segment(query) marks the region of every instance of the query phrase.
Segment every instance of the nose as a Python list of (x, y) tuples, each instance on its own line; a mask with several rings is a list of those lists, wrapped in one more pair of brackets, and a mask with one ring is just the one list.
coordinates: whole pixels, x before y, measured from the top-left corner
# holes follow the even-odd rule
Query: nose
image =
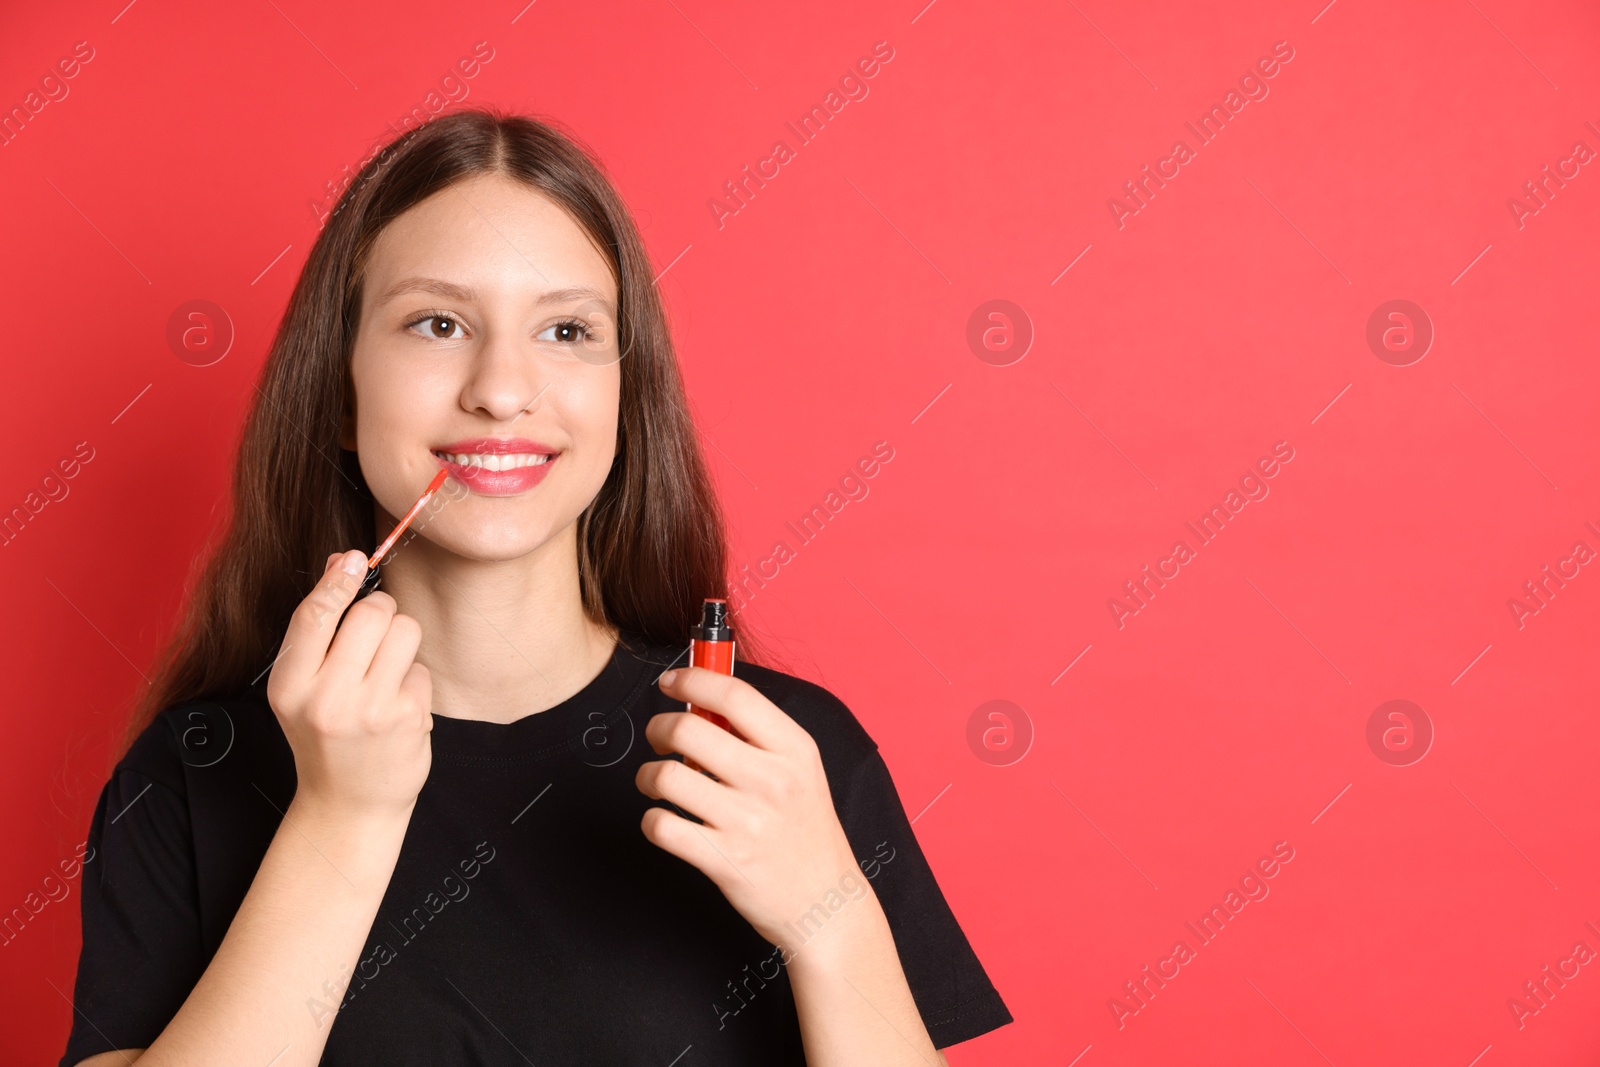
[(519, 344), (513, 335), (502, 332), (489, 336), (474, 354), (468, 376), (463, 386), (461, 401), (465, 410), (483, 413), (497, 422), (511, 421), (536, 409), (540, 399), (549, 386), (548, 374), (532, 351)]

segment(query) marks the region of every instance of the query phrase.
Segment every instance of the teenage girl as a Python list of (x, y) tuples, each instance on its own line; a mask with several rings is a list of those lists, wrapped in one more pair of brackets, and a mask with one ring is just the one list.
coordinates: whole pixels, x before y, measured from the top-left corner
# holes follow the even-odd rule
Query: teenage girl
[[(73, 1029), (62, 1065), (525, 1064), (942, 1064), (942, 1048), (1012, 1021), (938, 889), (872, 738), (829, 691), (774, 668), (741, 633), (734, 678), (683, 664), (705, 598), (727, 596), (725, 531), (689, 416), (650, 261), (624, 204), (591, 156), (553, 126), (521, 116), (463, 109), (408, 132), (370, 160), (343, 195), (308, 256), (260, 377), (237, 455), (230, 525), (196, 580), (186, 612), (92, 820)], [(383, 561), (379, 591), (354, 599), (368, 556), (442, 467), (448, 485)], [(737, 734), (684, 710), (687, 701), (725, 717)]]

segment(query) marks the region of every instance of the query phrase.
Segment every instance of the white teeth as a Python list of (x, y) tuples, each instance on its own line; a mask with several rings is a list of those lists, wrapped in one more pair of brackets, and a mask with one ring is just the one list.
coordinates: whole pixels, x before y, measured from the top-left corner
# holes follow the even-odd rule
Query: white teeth
[(542, 465), (554, 457), (548, 454), (534, 453), (489, 454), (478, 453), (464, 454), (436, 453), (452, 463), (463, 466), (469, 466), (498, 471)]

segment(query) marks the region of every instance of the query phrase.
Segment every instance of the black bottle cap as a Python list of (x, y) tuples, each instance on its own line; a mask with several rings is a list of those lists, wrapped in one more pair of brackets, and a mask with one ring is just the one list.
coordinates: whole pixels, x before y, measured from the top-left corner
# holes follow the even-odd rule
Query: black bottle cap
[(691, 627), (691, 638), (695, 640), (708, 641), (732, 641), (732, 632), (727, 621), (727, 603), (725, 599), (717, 598), (708, 598), (704, 601), (702, 619), (699, 625)]

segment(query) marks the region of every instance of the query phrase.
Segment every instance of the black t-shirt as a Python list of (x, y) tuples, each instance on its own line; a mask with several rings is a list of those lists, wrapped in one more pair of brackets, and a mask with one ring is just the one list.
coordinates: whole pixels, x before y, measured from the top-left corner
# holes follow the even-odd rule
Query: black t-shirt
[[(503, 724), (434, 716), (431, 773), (417, 800), (393, 875), (346, 989), (338, 979), (306, 1009), (331, 1027), (322, 1064), (674, 1064), (804, 1064), (797, 1015), (781, 952), (757, 934), (702, 872), (647, 840), (638, 824), (652, 801), (634, 785), (639, 764), (659, 758), (642, 734), (647, 721), (660, 711), (683, 710), (653, 683), (665, 666), (684, 663), (683, 654), (626, 634), (608, 664), (580, 692), (553, 708)], [(93, 817), (82, 891), (83, 945), (76, 982), (74, 1023), (62, 1067), (108, 1049), (148, 1047), (175, 1015), (218, 949), (297, 788), (292, 753), (259, 683), (233, 696), (170, 707), (143, 732), (105, 785)], [(950, 1046), (1013, 1021), (950, 910), (921, 851), (876, 744), (847, 707), (823, 687), (752, 663), (735, 670), (816, 738), (842, 828), (886, 915), (912, 995), (936, 1047)]]

